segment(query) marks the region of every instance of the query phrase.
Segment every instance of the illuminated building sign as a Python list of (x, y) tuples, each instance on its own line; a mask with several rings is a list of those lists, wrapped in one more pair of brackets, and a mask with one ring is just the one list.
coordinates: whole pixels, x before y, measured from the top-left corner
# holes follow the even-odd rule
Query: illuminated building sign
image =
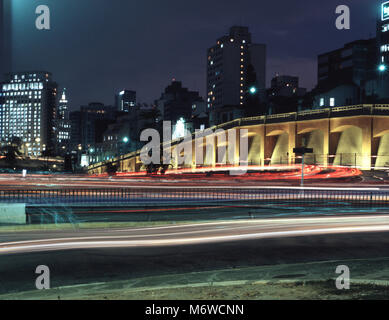
[(389, 18), (389, 1), (382, 3), (382, 21), (388, 20)]
[(174, 125), (173, 139), (176, 139), (185, 137), (186, 133), (186, 124), (184, 119), (182, 118), (180, 118), (177, 122), (175, 126)]
[(389, 46), (387, 43), (386, 45), (382, 45), (381, 48), (381, 52), (389, 52)]

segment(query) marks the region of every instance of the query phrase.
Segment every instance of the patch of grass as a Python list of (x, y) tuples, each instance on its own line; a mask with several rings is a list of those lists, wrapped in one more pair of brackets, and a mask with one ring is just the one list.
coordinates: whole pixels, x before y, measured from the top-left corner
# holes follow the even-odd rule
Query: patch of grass
[(82, 300), (87, 300), (89, 299), (98, 300), (204, 300), (285, 300), (356, 300), (387, 299), (387, 286), (356, 284), (352, 290), (340, 290), (334, 289), (334, 281), (329, 281), (285, 282), (281, 281), (273, 283), (220, 286), (191, 286), (159, 289), (155, 288), (149, 288), (142, 290), (137, 290), (133, 288), (124, 288), (120, 287), (113, 289), (108, 289), (92, 287), (87, 287), (77, 290), (69, 288), (63, 289), (58, 289), (54, 292), (42, 292), (34, 291), (15, 294), (0, 295), (0, 300), (5, 299), (56, 299), (60, 295), (61, 299)]

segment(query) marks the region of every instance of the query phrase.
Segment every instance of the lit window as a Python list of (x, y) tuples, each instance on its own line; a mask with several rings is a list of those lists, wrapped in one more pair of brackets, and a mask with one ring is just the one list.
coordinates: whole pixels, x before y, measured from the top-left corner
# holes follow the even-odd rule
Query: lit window
[(324, 106), (324, 98), (320, 98), (320, 106)]
[(335, 106), (335, 98), (330, 98), (330, 106), (333, 107)]

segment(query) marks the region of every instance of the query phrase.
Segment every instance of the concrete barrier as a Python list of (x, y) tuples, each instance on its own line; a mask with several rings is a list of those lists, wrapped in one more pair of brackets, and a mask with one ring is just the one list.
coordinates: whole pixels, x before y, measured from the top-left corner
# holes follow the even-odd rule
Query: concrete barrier
[(0, 224), (26, 224), (26, 205), (24, 204), (9, 204), (1, 203), (0, 206)]

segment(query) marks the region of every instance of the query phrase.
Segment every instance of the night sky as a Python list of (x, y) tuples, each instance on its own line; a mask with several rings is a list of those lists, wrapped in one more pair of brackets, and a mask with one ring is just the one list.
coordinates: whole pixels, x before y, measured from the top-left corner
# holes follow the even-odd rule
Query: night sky
[[(367, 0), (265, 0), (72, 0), (12, 0), (14, 5), (13, 66), (14, 71), (31, 70), (46, 70), (51, 72), (61, 87), (67, 87), (71, 108), (75, 109), (92, 101), (100, 101), (111, 105), (114, 100), (114, 93), (124, 88), (137, 90), (139, 102), (152, 103), (173, 78), (182, 81), (184, 85), (205, 95), (206, 77), (206, 49), (215, 43), (217, 38), (227, 33), (231, 25), (249, 26), (254, 42), (267, 44), (267, 75), (268, 85), (275, 72), (299, 76), (301, 85), (310, 89), (316, 84), (317, 67), (316, 62), (318, 54), (335, 49), (350, 41), (374, 36), (378, 11), (377, 1)], [(51, 31), (38, 31), (35, 27), (35, 7), (41, 4), (47, 4), (51, 10)], [(351, 31), (338, 31), (335, 26), (335, 8), (342, 3), (351, 7)]]

